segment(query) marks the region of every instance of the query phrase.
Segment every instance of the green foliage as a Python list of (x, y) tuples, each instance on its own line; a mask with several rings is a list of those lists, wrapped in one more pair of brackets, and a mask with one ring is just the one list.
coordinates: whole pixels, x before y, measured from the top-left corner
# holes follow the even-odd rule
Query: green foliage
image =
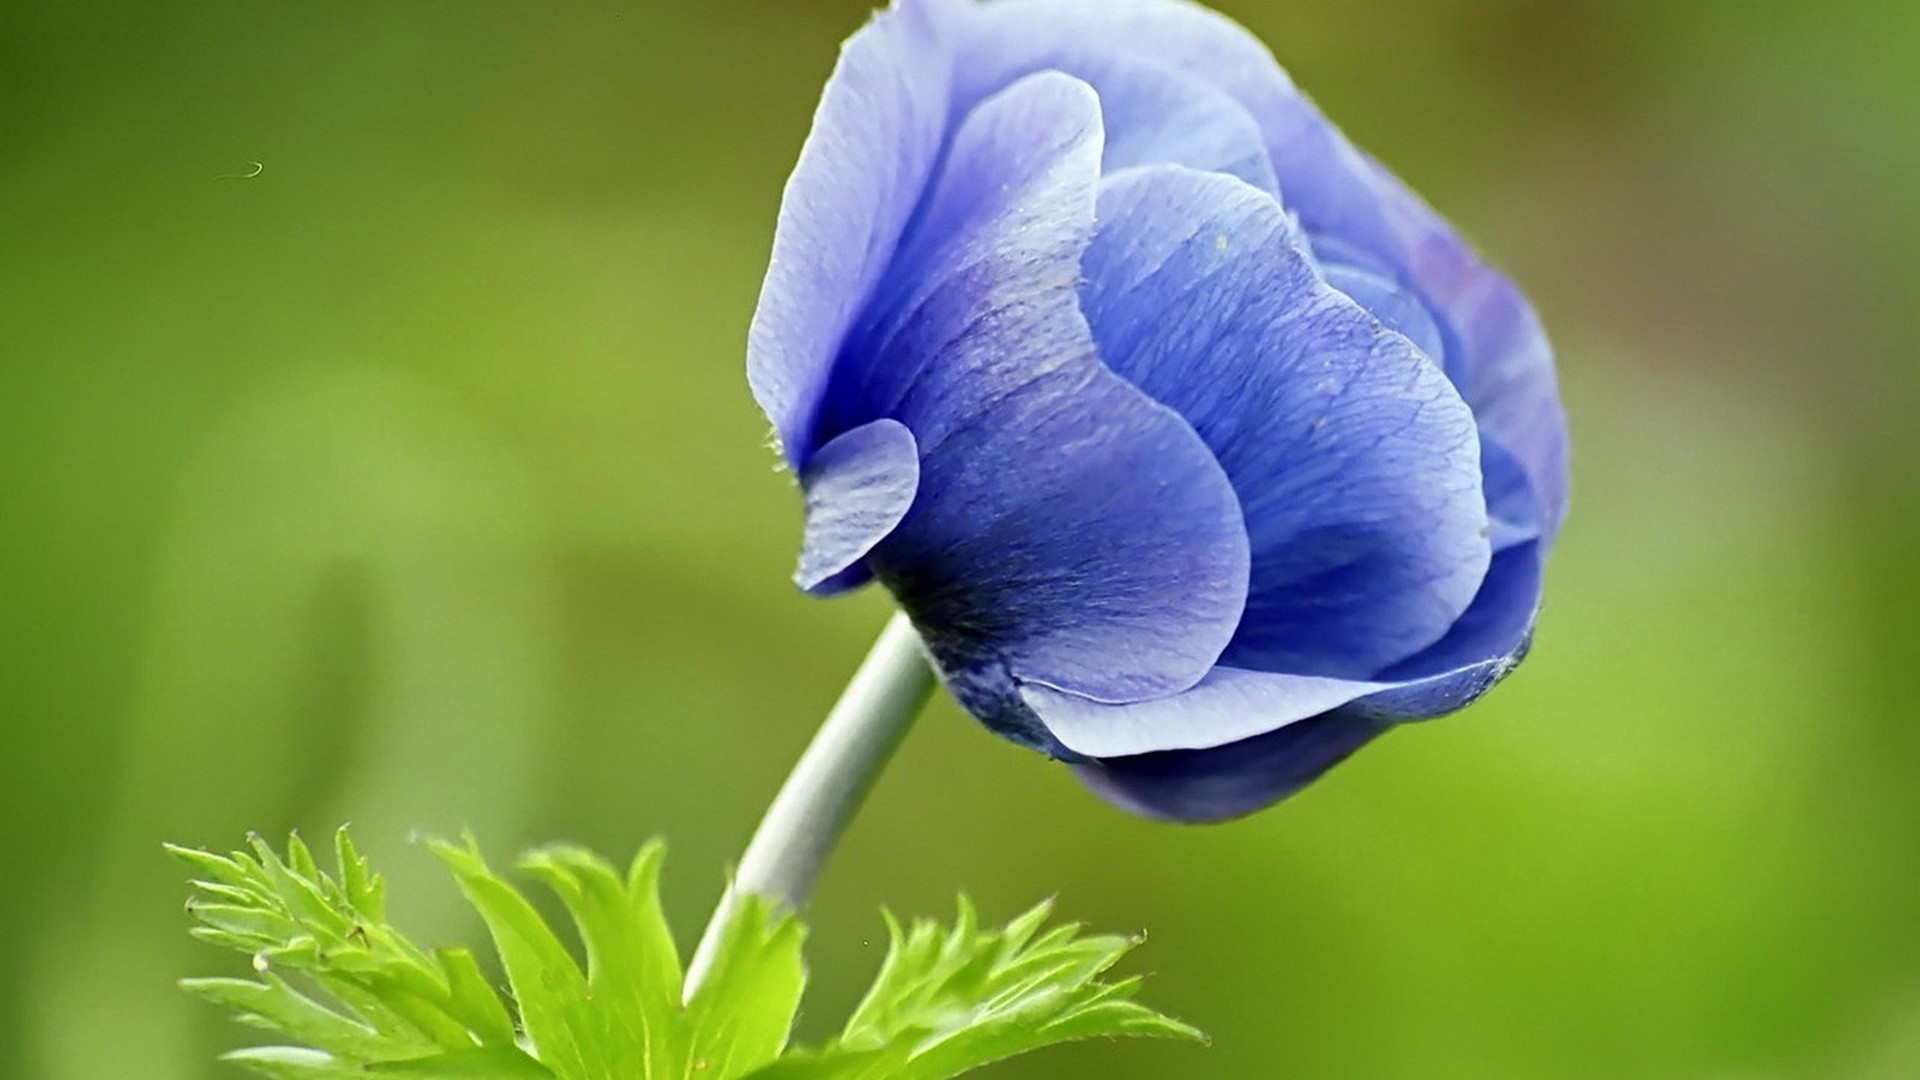
[(1131, 1000), (1141, 981), (1136, 977), (1105, 983), (1099, 978), (1142, 940), (1112, 936), (1083, 937), (1075, 924), (1042, 929), (1052, 909), (1049, 901), (1036, 906), (1001, 929), (981, 929), (974, 908), (962, 898), (957, 923), (948, 930), (923, 919), (906, 931), (889, 916), (890, 950), (874, 984), (838, 1039), (815, 1055), (794, 1055), (749, 1075), (750, 1080), (944, 1080), (989, 1063), (1054, 1044), (1096, 1037), (1147, 1036), (1202, 1040), (1202, 1033)]
[(1139, 979), (1101, 980), (1139, 939), (1082, 935), (1075, 925), (1043, 929), (1051, 907), (1043, 903), (1002, 928), (984, 929), (965, 900), (951, 929), (924, 920), (905, 930), (889, 916), (890, 950), (873, 986), (839, 1036), (818, 1050), (789, 1050), (787, 1043), (805, 983), (802, 924), (763, 900), (749, 900), (727, 926), (711, 974), (684, 1006), (682, 966), (657, 896), (664, 849), (657, 841), (640, 852), (625, 875), (591, 853), (565, 846), (535, 851), (519, 864), (564, 903), (585, 949), (584, 967), (517, 888), (490, 869), (474, 845), (431, 844), (487, 925), (511, 990), (511, 1006), (490, 984), (472, 953), (461, 948), (425, 952), (385, 921), (384, 888), (342, 830), (336, 838), (336, 872), (326, 874), (296, 835), (283, 858), (259, 838), (228, 856), (170, 847), (195, 870), (194, 936), (252, 955), (256, 978), (185, 979), (181, 985), (294, 1044), (238, 1050), (228, 1059), (274, 1080), (826, 1080), (938, 1080), (1044, 1046), (1093, 1037), (1150, 1036), (1197, 1039), (1200, 1033), (1132, 1001)]

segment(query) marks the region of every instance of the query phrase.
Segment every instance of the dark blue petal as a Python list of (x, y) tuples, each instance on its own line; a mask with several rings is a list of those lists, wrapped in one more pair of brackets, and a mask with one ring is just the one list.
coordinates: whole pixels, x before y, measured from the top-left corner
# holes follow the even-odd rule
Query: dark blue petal
[[(1288, 730), (1330, 711), (1378, 724), (1420, 721), (1459, 710), (1482, 695), (1518, 666), (1528, 648), (1540, 598), (1541, 551), (1538, 542), (1528, 542), (1498, 553), (1473, 604), (1440, 641), (1368, 681), (1266, 673), (1219, 665), (1191, 690), (1157, 700), (1121, 705), (1101, 705), (1073, 695), (1029, 687), (1022, 692), (1027, 703), (1064, 747), (1081, 757), (1158, 759), (1160, 752), (1202, 751), (1256, 743), (1267, 733)], [(1287, 791), (1297, 773), (1289, 770), (1270, 782), (1258, 780), (1249, 762), (1269, 759), (1193, 755), (1178, 759), (1193, 763), (1194, 783), (1201, 782), (1199, 763), (1236, 760), (1233, 783), (1254, 791)], [(1282, 768), (1292, 770), (1291, 760), (1280, 759)]]
[(1384, 723), (1336, 712), (1306, 719), (1255, 738), (1208, 750), (1164, 752), (1081, 765), (1075, 770), (1089, 789), (1122, 809), (1156, 819), (1193, 823), (1216, 822), (1244, 816), (1293, 795), (1389, 728)]
[(1254, 553), (1247, 613), (1222, 663), (1254, 670), (1361, 680), (1437, 641), (1469, 606), (1485, 575), (1491, 552), (1474, 417), (1444, 375), (1411, 344), (1320, 278), (1301, 250), (1287, 216), (1271, 197), (1231, 178), (1162, 165), (1117, 175), (1107, 182), (1100, 202), (1100, 231), (1086, 258), (1082, 303), (1107, 365), (1190, 421), (1217, 456), (1240, 496)]
[(1496, 556), (1479, 596), (1446, 637), (1428, 649), (1382, 673), (1380, 681), (1397, 684), (1358, 699), (1351, 708), (1372, 717), (1399, 723), (1435, 718), (1459, 710), (1483, 695), (1518, 666), (1529, 648), (1541, 598), (1542, 546), (1538, 540), (1507, 548)]
[(803, 470), (812, 452), (812, 426), (839, 346), (887, 265), (933, 171), (949, 122), (953, 22), (968, 12), (957, 0), (907, 0), (881, 15), (848, 42), (825, 91), (811, 133), (786, 190), (770, 264), (748, 342), (748, 373), (753, 395), (772, 422), (790, 465)]
[(955, 694), (978, 716), (1016, 738), (1054, 748), (1017, 696), (1018, 684), (1050, 685), (1109, 702), (1175, 693), (1198, 683), (1230, 640), (1244, 603), (1249, 559), (1244, 523), (1230, 482), (1191, 426), (1102, 365), (1078, 302), (1081, 259), (1093, 231), (1102, 146), (1099, 100), (1087, 84), (1053, 72), (1026, 78), (980, 106), (957, 131), (942, 177), (923, 215), (936, 242), (909, 246), (885, 291), (900, 298), (843, 357), (848, 398), (878, 404), (912, 431), (921, 453), (920, 494), (905, 520), (867, 559), (914, 620)]
[(806, 493), (807, 513), (803, 550), (794, 581), (815, 595), (831, 595), (865, 583), (870, 575), (856, 571), (873, 548), (895, 529), (909, 512), (919, 486), (919, 459), (916, 441), (905, 424), (882, 418), (842, 434), (815, 452), (802, 481)]

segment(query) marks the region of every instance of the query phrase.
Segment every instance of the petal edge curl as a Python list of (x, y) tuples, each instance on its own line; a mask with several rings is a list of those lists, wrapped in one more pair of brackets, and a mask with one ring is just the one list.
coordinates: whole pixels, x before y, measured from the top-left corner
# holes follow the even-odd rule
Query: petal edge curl
[(832, 595), (863, 584), (870, 578), (860, 565), (867, 555), (895, 529), (909, 512), (919, 487), (919, 461), (917, 443), (905, 424), (882, 418), (842, 434), (822, 447), (813, 457), (803, 481), (806, 498), (806, 521), (802, 553), (795, 575), (796, 584), (814, 595)]

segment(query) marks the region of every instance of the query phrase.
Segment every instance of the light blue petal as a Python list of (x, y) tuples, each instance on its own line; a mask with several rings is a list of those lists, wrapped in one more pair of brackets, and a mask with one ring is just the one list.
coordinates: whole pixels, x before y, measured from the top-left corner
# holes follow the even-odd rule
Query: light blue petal
[(1103, 168), (1107, 173), (1153, 164), (1172, 164), (1234, 176), (1269, 194), (1279, 195), (1278, 180), (1255, 120), (1235, 100), (1200, 80), (1165, 65), (1131, 58), (1080, 61), (1062, 56), (1059, 68), (1086, 79), (1100, 95), (1108, 141)]
[[(1297, 179), (1311, 188), (1310, 198), (1325, 198), (1317, 178), (1329, 172), (1345, 144), (1292, 83), (1265, 45), (1232, 20), (1189, 0), (998, 0), (976, 6), (962, 29), (964, 43), (953, 86), (956, 108), (990, 93), (1013, 72), (1028, 71), (1059, 54), (1143, 58), (1178, 70), (1238, 100), (1259, 125), (1289, 210), (1300, 200), (1291, 187)], [(1364, 212), (1372, 197), (1361, 191), (1353, 196)]]
[(1444, 367), (1446, 354), (1443, 336), (1430, 311), (1418, 297), (1400, 286), (1389, 276), (1377, 271), (1322, 259), (1321, 266), (1329, 284), (1352, 299), (1390, 329), (1405, 336), (1431, 360)]
[(1153, 58), (1152, 53), (1120, 52), (1107, 47), (1098, 35), (1080, 40), (1065, 39), (1044, 24), (1019, 47), (1008, 48), (991, 27), (995, 8), (988, 7), (986, 50), (964, 47), (955, 108), (963, 110), (983, 92), (1034, 73), (1055, 69), (1089, 83), (1100, 96), (1107, 139), (1104, 172), (1154, 164), (1175, 164), (1232, 175), (1276, 196), (1280, 190), (1259, 123), (1237, 100), (1208, 81)]
[[(1474, 417), (1440, 370), (1419, 351), (1321, 278), (1293, 242), (1290, 222), (1272, 198), (1232, 178), (1161, 165), (1110, 178), (1100, 200), (1100, 231), (1085, 260), (1084, 309), (1108, 366), (1189, 420), (1218, 458), (1240, 496), (1253, 551), (1252, 578), (1244, 622), (1222, 662), (1253, 670), (1361, 680), (1437, 641), (1472, 602), (1491, 555)], [(1212, 744), (1254, 733), (1205, 734)]]
[(807, 513), (803, 550), (794, 581), (815, 595), (830, 595), (864, 583), (868, 578), (865, 573), (849, 574), (907, 515), (919, 486), (918, 444), (905, 424), (882, 418), (842, 434), (815, 452), (802, 482), (806, 493)]
[(1366, 695), (1396, 688), (1393, 684), (1261, 672), (1219, 665), (1190, 690), (1160, 698), (1126, 704), (1108, 704), (1042, 687), (1023, 687), (1023, 699), (1068, 750), (1090, 758), (1112, 758), (1175, 750), (1206, 749), (1241, 741), (1332, 710)]
[(1089, 789), (1116, 806), (1142, 816), (1181, 823), (1213, 823), (1247, 815), (1297, 793), (1384, 732), (1390, 725), (1339, 712), (1320, 715), (1242, 742), (1207, 750), (1166, 752), (1093, 763), (1076, 767), (1076, 772)]
[(1537, 495), (1520, 461), (1487, 431), (1481, 433), (1481, 462), (1491, 525), (1490, 539), (1495, 553), (1541, 538), (1543, 533), (1544, 521)]
[(786, 189), (769, 268), (748, 340), (748, 375), (754, 397), (772, 422), (789, 464), (803, 470), (813, 449), (812, 427), (840, 344), (885, 269), (932, 173), (949, 123), (954, 20), (967, 16), (966, 5), (950, 0), (902, 0), (849, 40), (826, 88), (810, 135)]
[[(1293, 88), (1264, 45), (1226, 17), (1186, 0), (998, 0), (978, 5), (965, 31), (964, 59), (956, 73), (956, 101), (963, 103), (989, 95), (1011, 77), (1051, 65), (1051, 58), (1064, 55), (1122, 54), (1147, 59), (1190, 73), (1250, 106), (1266, 106)], [(1255, 109), (1254, 116), (1266, 126), (1267, 120)]]
[(1020, 683), (1058, 687), (1101, 700), (1125, 701), (1177, 692), (1198, 682), (1230, 640), (1245, 600), (1249, 554), (1238, 502), (1224, 472), (1190, 425), (1102, 365), (1078, 302), (1081, 259), (1093, 231), (1103, 143), (1098, 98), (1089, 86), (1060, 73), (1025, 78), (978, 108), (956, 134), (942, 178), (923, 214), (934, 242), (910, 243), (884, 293), (897, 299), (850, 348), (841, 370), (859, 384), (836, 389), (836, 400), (863, 402), (909, 427), (920, 446), (920, 496), (900, 525), (867, 559), (913, 618), (954, 692), (974, 714), (1015, 738), (1053, 748), (1016, 693)]
[[(1542, 515), (1542, 539), (1550, 547), (1566, 514), (1568, 495), (1568, 431), (1551, 348), (1537, 315), (1519, 287), (1489, 265), (1438, 215), (1383, 166), (1349, 147), (1341, 162), (1355, 171), (1354, 187), (1373, 192), (1380, 227), (1357, 223), (1349, 239), (1358, 244), (1373, 243), (1375, 251), (1398, 262), (1403, 280), (1432, 307), (1447, 338), (1447, 369), (1486, 431), (1510, 453), (1529, 480)], [(1301, 215), (1311, 232), (1316, 226), (1304, 208)]]

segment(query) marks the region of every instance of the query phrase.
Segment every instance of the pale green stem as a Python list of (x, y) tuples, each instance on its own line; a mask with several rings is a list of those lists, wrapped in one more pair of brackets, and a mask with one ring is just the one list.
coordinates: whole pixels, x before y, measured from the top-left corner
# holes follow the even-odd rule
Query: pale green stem
[(689, 1000), (710, 971), (724, 929), (746, 896), (759, 895), (795, 911), (803, 907), (832, 848), (928, 699), (936, 681), (914, 628), (903, 614), (893, 616), (771, 804), (742, 857), (734, 879), (711, 918), (688, 969), (684, 995)]

